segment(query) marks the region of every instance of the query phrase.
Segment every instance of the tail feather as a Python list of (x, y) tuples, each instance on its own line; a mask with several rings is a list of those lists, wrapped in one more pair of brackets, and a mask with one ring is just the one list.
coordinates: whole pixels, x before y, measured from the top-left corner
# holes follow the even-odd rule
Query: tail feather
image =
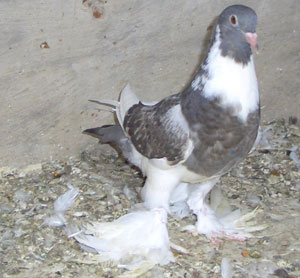
[(123, 128), (123, 124), (125, 116), (128, 110), (134, 105), (139, 103), (139, 99), (136, 96), (131, 89), (129, 84), (127, 84), (120, 94), (120, 101), (108, 100), (102, 100), (92, 99), (88, 101), (90, 101), (101, 105), (112, 106), (113, 110), (116, 114), (118, 121), (122, 128)]
[(119, 152), (121, 152), (124, 158), (134, 165), (140, 168), (141, 166), (141, 156), (135, 149), (129, 140), (126, 136), (123, 130), (120, 125), (105, 125), (101, 127), (92, 128), (84, 130), (83, 133), (94, 137), (98, 139), (101, 144), (110, 144)]
[(101, 127), (92, 128), (84, 130), (83, 133), (94, 137), (98, 139), (102, 144), (111, 143), (119, 145), (119, 144), (122, 139), (126, 139), (126, 137), (122, 129), (119, 125), (105, 125)]
[(127, 84), (120, 94), (120, 99), (119, 112), (118, 112), (122, 121), (121, 125), (123, 124), (125, 116), (128, 110), (134, 105), (139, 103), (140, 102), (138, 98), (136, 96), (131, 89), (129, 84)]
[(119, 106), (119, 102), (118, 101), (110, 100), (101, 100), (95, 99), (91, 99), (88, 101), (93, 102), (101, 105), (114, 106), (112, 107), (117, 108)]
[(132, 91), (129, 84), (127, 84), (120, 94), (120, 101), (108, 100), (98, 100), (94, 99), (89, 101), (102, 105), (110, 106), (116, 114), (119, 124), (120, 125), (105, 125), (101, 127), (92, 128), (84, 130), (83, 133), (94, 137), (98, 139), (100, 143), (105, 144), (110, 144), (118, 150), (116, 151), (121, 151), (124, 157), (125, 158), (134, 165), (140, 168), (141, 167), (142, 157), (140, 153), (138, 153), (126, 135), (123, 125), (124, 119), (128, 110), (134, 105), (139, 103), (139, 100)]

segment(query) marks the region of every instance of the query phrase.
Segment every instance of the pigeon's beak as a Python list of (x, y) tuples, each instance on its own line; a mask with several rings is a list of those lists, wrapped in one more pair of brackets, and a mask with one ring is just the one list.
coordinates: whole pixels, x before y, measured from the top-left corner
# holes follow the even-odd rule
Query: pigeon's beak
[(258, 50), (257, 38), (257, 34), (255, 33), (247, 32), (246, 34), (245, 32), (245, 37), (248, 43), (257, 50)]

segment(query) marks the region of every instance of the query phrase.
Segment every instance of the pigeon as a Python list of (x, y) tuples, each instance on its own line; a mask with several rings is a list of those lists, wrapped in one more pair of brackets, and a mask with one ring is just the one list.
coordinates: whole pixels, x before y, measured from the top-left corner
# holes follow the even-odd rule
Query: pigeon
[[(214, 242), (218, 238), (228, 238), (234, 240), (245, 240), (251, 237), (251, 232), (262, 229), (262, 227), (247, 227), (247, 221), (255, 216), (256, 211), (242, 217), (237, 211), (220, 219), (205, 199), (221, 176), (228, 172), (245, 158), (250, 151), (257, 137), (260, 118), (260, 99), (252, 52), (252, 48), (257, 48), (257, 15), (253, 9), (242, 5), (233, 5), (226, 8), (218, 17), (206, 58), (199, 68), (190, 84), (183, 91), (153, 103), (145, 103), (139, 100), (128, 85), (122, 90), (119, 101), (91, 100), (97, 103), (112, 106), (118, 120), (118, 124), (86, 129), (84, 133), (98, 138), (100, 143), (112, 145), (121, 151), (126, 159), (141, 170), (146, 179), (141, 195), (143, 202), (143, 207), (124, 216), (114, 222), (94, 224), (75, 238), (82, 243), (93, 248), (101, 255), (109, 254), (109, 259), (116, 259), (119, 263), (134, 255), (136, 265), (136, 256), (142, 256), (139, 266), (150, 260), (152, 264), (165, 264), (175, 260), (169, 251), (171, 246), (166, 229), (166, 218), (157, 216), (157, 210), (170, 214), (174, 211), (182, 211), (185, 216), (187, 209), (197, 216), (197, 222), (186, 229), (206, 236)], [(116, 246), (115, 242), (122, 242), (124, 238), (127, 247)], [(109, 235), (104, 231), (111, 229), (115, 231)], [(159, 250), (167, 250), (164, 257)], [(159, 235), (164, 239), (158, 240)], [(141, 230), (147, 231), (144, 235)], [(153, 240), (158, 243), (153, 245)]]

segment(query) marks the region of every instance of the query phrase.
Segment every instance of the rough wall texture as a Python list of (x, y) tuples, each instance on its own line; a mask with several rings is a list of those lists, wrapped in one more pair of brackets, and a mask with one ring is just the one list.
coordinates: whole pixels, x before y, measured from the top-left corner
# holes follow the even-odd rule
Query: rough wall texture
[[(121, 89), (129, 82), (139, 97), (144, 100), (155, 100), (181, 90), (190, 79), (206, 50), (207, 29), (223, 8), (236, 1), (204, 0), (141, 1), (128, 0), (124, 1), (74, 0), (1, 0), (0, 5), (0, 49), (1, 53), (0, 82), (1, 101), (0, 106), (0, 166), (16, 166), (37, 162), (49, 157), (60, 158), (71, 155), (78, 155), (89, 144), (96, 141), (81, 134), (82, 129), (112, 122), (113, 118), (110, 112), (96, 110), (94, 105), (87, 102), (89, 98), (106, 98), (117, 99)], [(238, 1), (255, 9), (259, 18), (258, 30), (260, 51), (255, 57), (263, 107), (262, 114), (264, 120), (293, 115), (300, 117), (300, 98), (299, 94), (300, 80), (300, 0), (283, 0), (245, 1)]]

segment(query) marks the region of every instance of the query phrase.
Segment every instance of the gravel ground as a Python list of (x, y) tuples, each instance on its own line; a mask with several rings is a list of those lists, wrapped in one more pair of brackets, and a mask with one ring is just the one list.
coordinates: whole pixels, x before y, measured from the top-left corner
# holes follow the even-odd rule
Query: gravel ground
[[(47, 225), (53, 212), (54, 201), (72, 186), (80, 191), (78, 197), (61, 221), (78, 224), (93, 221), (111, 221), (127, 213), (130, 207), (140, 201), (138, 195), (143, 183), (143, 179), (138, 171), (127, 164), (114, 152), (109, 148), (95, 144), (82, 153), (80, 158), (67, 158), (63, 161), (48, 161), (21, 169), (1, 168), (0, 191), (0, 277), (117, 277), (124, 274), (123, 270), (109, 264), (100, 264), (95, 255), (84, 251), (73, 238), (68, 238), (64, 227), (55, 227)], [(224, 241), (220, 247), (216, 247), (205, 237), (181, 231), (181, 228), (196, 221), (193, 216), (181, 220), (169, 216), (169, 234), (171, 241), (189, 250), (188, 254), (175, 253), (176, 261), (165, 266), (156, 266), (142, 277), (222, 277), (221, 262), (228, 262), (234, 274), (222, 275), (226, 278), (235, 277), (300, 277), (300, 162), (299, 158), (300, 128), (296, 118), (290, 118), (288, 122), (278, 120), (263, 124), (264, 134), (260, 146), (247, 157), (244, 162), (222, 178), (219, 185), (225, 197), (234, 208), (239, 208), (245, 213), (257, 207), (259, 212), (256, 219), (259, 224), (267, 224), (269, 228), (256, 234), (256, 237), (245, 242)]]

